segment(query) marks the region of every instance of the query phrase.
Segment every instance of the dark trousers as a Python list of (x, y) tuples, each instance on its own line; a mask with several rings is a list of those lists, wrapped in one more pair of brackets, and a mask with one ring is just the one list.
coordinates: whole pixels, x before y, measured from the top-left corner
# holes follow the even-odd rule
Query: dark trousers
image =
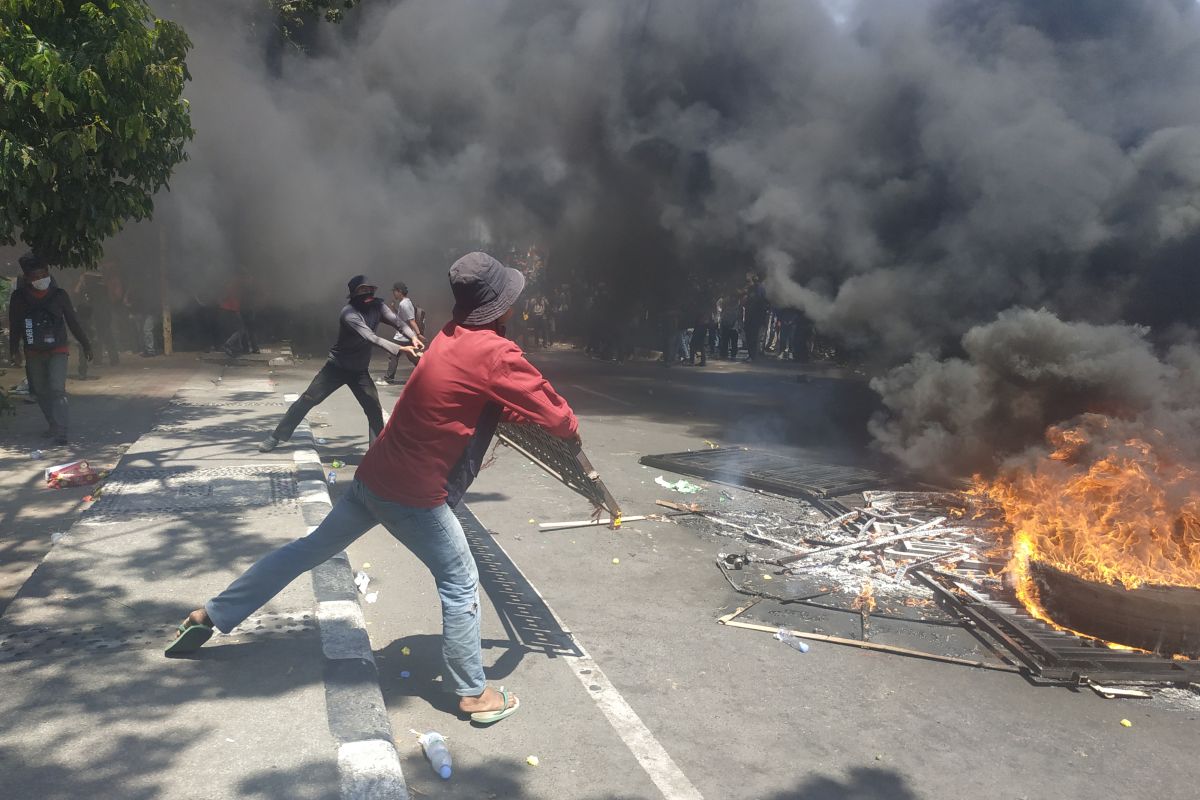
[(382, 411), (374, 382), (367, 370), (356, 371), (342, 369), (332, 361), (327, 361), (298, 400), (292, 404), (275, 430), (274, 437), (282, 442), (290, 439), (296, 427), (313, 407), (317, 406), (340, 387), (348, 385), (367, 417), (372, 441), (381, 433), (383, 426)]
[(65, 436), (68, 429), (68, 403), (66, 389), (68, 358), (67, 353), (48, 353), (31, 355), (26, 351), (27, 373), (31, 389), (34, 393), (44, 416), (52, 432)]
[(746, 327), (745, 336), (745, 343), (749, 360), (754, 360), (758, 357), (761, 345), (762, 323), (748, 323)]
[(114, 329), (112, 311), (110, 307), (105, 305), (95, 305), (93, 312), (93, 319), (95, 334), (93, 342), (95, 348), (94, 353), (97, 358), (107, 356), (110, 365), (117, 365), (119, 361), (119, 354)]
[(691, 337), (690, 346), (690, 356), (692, 365), (696, 363), (697, 356), (699, 356), (699, 364), (702, 365), (706, 364), (706, 347), (709, 329), (707, 325), (697, 325), (694, 329)]
[(734, 359), (738, 351), (738, 341), (739, 335), (736, 327), (721, 327), (720, 345), (719, 349), (722, 356), (728, 359)]
[[(396, 372), (401, 357), (408, 357), (402, 353), (396, 353), (389, 356), (388, 366), (384, 378), (387, 381), (394, 381)], [(413, 341), (406, 339), (401, 340), (393, 339), (399, 344), (403, 346), (410, 346)]]

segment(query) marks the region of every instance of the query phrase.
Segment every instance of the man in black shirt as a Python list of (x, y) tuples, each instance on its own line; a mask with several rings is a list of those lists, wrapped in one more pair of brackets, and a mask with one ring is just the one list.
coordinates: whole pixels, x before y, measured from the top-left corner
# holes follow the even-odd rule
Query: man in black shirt
[(413, 345), (404, 346), (377, 336), (375, 330), (381, 320), (400, 330), (402, 322), (383, 302), (374, 296), (377, 287), (369, 283), (364, 275), (357, 275), (348, 282), (349, 300), (340, 313), (338, 338), (330, 352), (328, 361), (316, 375), (308, 388), (289, 409), (273, 433), (259, 445), (260, 452), (269, 452), (291, 437), (295, 428), (310, 410), (343, 385), (349, 386), (367, 416), (372, 442), (383, 429), (382, 411), (374, 383), (368, 371), (372, 344), (394, 355), (403, 352), (415, 357), (419, 354)]
[(55, 285), (43, 260), (30, 251), (19, 259), (24, 279), (21, 286), (12, 294), (9, 303), (10, 337), (10, 359), (15, 366), (21, 366), (23, 348), (28, 367), (27, 372), (31, 390), (35, 395), (49, 426), (47, 433), (58, 444), (66, 444), (68, 440), (68, 406), (66, 383), (69, 349), (68, 328), (82, 346), (84, 358), (90, 361), (93, 356), (89, 340), (79, 321), (67, 292)]

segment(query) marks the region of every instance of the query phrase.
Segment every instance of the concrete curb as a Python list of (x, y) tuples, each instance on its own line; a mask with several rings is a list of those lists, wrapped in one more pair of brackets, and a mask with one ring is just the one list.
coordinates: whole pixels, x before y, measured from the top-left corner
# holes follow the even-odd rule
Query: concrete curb
[[(327, 714), (331, 733), (339, 743), (337, 758), (341, 799), (346, 800), (406, 800), (410, 798), (380, 687), (378, 673), (347, 554), (343, 551), (311, 571), (323, 652), (326, 660), (324, 675)], [(332, 505), (319, 454), (313, 449), (294, 450), (302, 514), (309, 534), (322, 522)], [(311, 427), (306, 422), (298, 426), (293, 437), (316, 447)]]

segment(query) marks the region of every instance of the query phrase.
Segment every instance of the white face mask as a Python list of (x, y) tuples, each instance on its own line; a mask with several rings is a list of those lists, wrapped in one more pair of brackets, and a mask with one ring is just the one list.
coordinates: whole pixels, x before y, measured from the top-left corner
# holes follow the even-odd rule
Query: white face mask
[(39, 291), (43, 291), (49, 288), (51, 281), (51, 277), (46, 277), (32, 282), (33, 288)]

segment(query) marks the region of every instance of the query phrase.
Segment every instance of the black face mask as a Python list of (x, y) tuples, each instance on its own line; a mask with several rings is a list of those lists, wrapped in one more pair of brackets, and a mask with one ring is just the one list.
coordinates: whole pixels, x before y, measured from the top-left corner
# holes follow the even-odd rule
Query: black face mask
[(351, 296), (351, 303), (356, 306), (365, 307), (363, 308), (370, 306), (376, 299), (373, 294), (362, 294), (358, 295)]

